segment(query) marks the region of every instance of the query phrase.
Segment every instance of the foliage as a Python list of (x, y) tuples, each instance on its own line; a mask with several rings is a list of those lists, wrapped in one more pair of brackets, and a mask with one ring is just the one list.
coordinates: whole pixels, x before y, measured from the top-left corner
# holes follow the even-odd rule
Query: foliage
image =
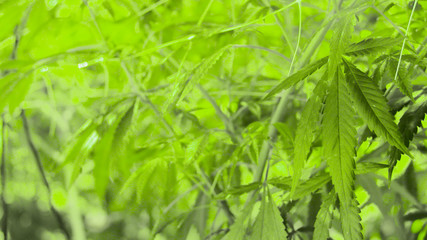
[(425, 183), (427, 166), (426, 114), (427, 110), (427, 19), (427, 2), (400, 0), (369, 1), (211, 0), (202, 1), (184, 0), (44, 0), (0, 0), (0, 29), (1, 191), (3, 239), (230, 239), (425, 239), (427, 232)]

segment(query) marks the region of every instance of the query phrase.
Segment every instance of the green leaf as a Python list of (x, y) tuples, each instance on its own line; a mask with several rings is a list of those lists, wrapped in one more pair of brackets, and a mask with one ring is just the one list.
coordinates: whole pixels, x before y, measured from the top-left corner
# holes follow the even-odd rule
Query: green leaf
[(282, 189), (286, 191), (289, 191), (291, 188), (292, 182), (292, 178), (290, 177), (285, 177), (281, 176), (283, 177), (275, 177), (268, 180), (268, 183), (278, 188)]
[(249, 184), (232, 187), (226, 190), (226, 194), (231, 195), (241, 195), (245, 193), (247, 193), (251, 191), (256, 190), (261, 186), (261, 183), (259, 182), (255, 182)]
[(346, 55), (357, 56), (372, 54), (374, 54), (385, 51), (390, 48), (401, 42), (402, 40), (398, 38), (368, 38), (370, 39), (365, 39), (360, 42), (352, 44), (348, 46), (345, 53)]
[[(400, 120), (398, 125), (398, 129), (403, 133), (403, 139), (404, 145), (408, 147), (414, 136), (418, 132), (418, 127), (422, 127), (422, 123), (427, 113), (427, 102), (424, 102), (418, 105), (412, 105), (403, 115)], [(390, 148), (389, 169), (389, 175), (388, 177), (391, 181), (393, 170), (397, 163), (401, 158), (402, 152), (395, 147)]]
[(261, 208), (258, 215), (257, 215), (253, 229), (253, 232), (250, 239), (255, 240), (281, 240), (286, 239), (287, 235), (285, 231), (285, 227), (282, 222), (283, 220), (277, 207), (274, 202), (272, 196), (267, 189), (268, 194), (264, 193), (263, 198), (261, 204)]
[(345, 51), (351, 40), (351, 34), (353, 31), (353, 27), (351, 21), (351, 16), (344, 16), (344, 17), (336, 20), (333, 33), (333, 36), (330, 43), (330, 55), (328, 63), (328, 78), (330, 82), (336, 75), (335, 73), (342, 60), (342, 57)]
[(9, 111), (12, 114), (16, 110), (25, 99), (28, 93), (33, 82), (34, 76), (30, 72), (24, 73), (17, 72), (15, 73), (11, 73), (1, 79), (0, 86), (0, 111), (3, 111), (4, 107), (8, 105)]
[(378, 135), (383, 137), (392, 145), (401, 150), (409, 156), (412, 156), (403, 141), (401, 134), (398, 130), (397, 126), (394, 122), (393, 117), (390, 112), (385, 98), (382, 93), (375, 84), (372, 79), (352, 64), (345, 60), (344, 63), (347, 81), (351, 89), (351, 95), (358, 113), (367, 124), (371, 131), (373, 131)]
[(292, 198), (294, 200), (296, 200), (306, 196), (312, 193), (313, 193), (322, 187), (331, 180), (331, 177), (326, 173), (322, 173), (309, 179), (301, 184), (299, 186), (296, 190)]
[(168, 107), (172, 105), (175, 105), (184, 98), (201, 79), (205, 77), (208, 72), (216, 63), (221, 57), (231, 46), (233, 45), (229, 44), (220, 49), (216, 52), (204, 60), (198, 65), (188, 74), (184, 74), (177, 83), (171, 96), (168, 100), (166, 106)]
[(301, 115), (301, 117), (298, 123), (295, 140), (294, 149), (293, 172), (293, 177), (291, 191), (291, 199), (294, 194), (300, 179), (308, 153), (309, 153), (311, 145), (315, 138), (315, 131), (317, 123), (319, 120), (320, 112), (322, 105), (323, 100), (326, 94), (326, 81), (327, 73), (325, 73), (314, 89), (314, 94), (307, 102)]
[(363, 239), (362, 231), (362, 227), (360, 223), (361, 220), (360, 215), (360, 209), (359, 209), (357, 200), (355, 198), (350, 200), (352, 201), (349, 203), (346, 202), (344, 203), (340, 201), (341, 222), (343, 234), (345, 239)]
[[(153, 175), (157, 169), (158, 168), (166, 168), (165, 160), (161, 158), (157, 158), (155, 159), (143, 161), (145, 162), (136, 170), (131, 174), (121, 188), (120, 193), (118, 194), (123, 194), (127, 191), (132, 190), (137, 190), (137, 194), (141, 194), (142, 194), (146, 187), (150, 179), (151, 181)], [(138, 199), (142, 197), (139, 195), (138, 198)]]
[(387, 168), (389, 166), (386, 164), (384, 164), (372, 162), (360, 162), (362, 163), (357, 163), (355, 173), (357, 175), (359, 175), (374, 172), (375, 172), (381, 169)]
[[(322, 173), (315, 176), (313, 176), (307, 180), (301, 183), (296, 189), (292, 199), (295, 200), (299, 199), (316, 191), (330, 181), (331, 179), (330, 175), (326, 173)], [(283, 190), (288, 191), (291, 189), (292, 181), (293, 180), (289, 177), (277, 177), (269, 180), (268, 183)]]
[(313, 239), (320, 240), (324, 240), (328, 239), (329, 235), (329, 229), (332, 221), (333, 215), (333, 211), (334, 205), (336, 201), (336, 196), (335, 191), (332, 190), (327, 197), (323, 202), (318, 213), (317, 214), (315, 224), (314, 223), (314, 228)]
[(338, 195), (341, 205), (341, 221), (343, 229), (344, 238), (353, 240), (362, 239), (361, 231), (360, 218), (356, 209), (358, 209), (354, 199), (354, 180), (356, 135), (354, 113), (347, 86), (344, 76), (340, 67), (337, 67), (330, 86), (325, 106), (323, 122), (323, 137), (324, 155), (330, 168), (329, 170), (333, 184)]
[(274, 126), (280, 134), (284, 139), (284, 142), (289, 142), (293, 145), (294, 135), (292, 131), (294, 131), (288, 125), (282, 122), (277, 122), (273, 124)]
[(199, 157), (202, 153), (206, 147), (209, 141), (209, 134), (207, 133), (197, 138), (188, 144), (187, 148), (186, 148), (184, 165), (188, 165), (193, 164), (197, 161)]
[(68, 161), (68, 159), (72, 160), (71, 157), (75, 157), (72, 173), (69, 181), (68, 186), (71, 186), (75, 181), (80, 174), (81, 173), (81, 169), (89, 153), (98, 140), (98, 136), (96, 132), (91, 130), (91, 134), (85, 138), (79, 139), (78, 141), (71, 151), (74, 151), (67, 155)]
[(132, 125), (133, 117), (135, 112), (137, 111), (136, 104), (134, 103), (125, 113), (118, 123), (117, 128), (114, 134), (112, 146), (112, 152), (116, 154), (122, 151), (125, 138)]
[(205, 233), (206, 223), (208, 219), (209, 208), (207, 196), (203, 192), (199, 192), (195, 203), (192, 211), (188, 214), (186, 218), (179, 228), (177, 234), (177, 239), (191, 239), (186, 237), (190, 234), (190, 230), (193, 225), (199, 234), (201, 240), (203, 238)]
[(95, 181), (95, 188), (98, 195), (102, 200), (107, 188), (110, 175), (111, 159), (112, 148), (113, 150), (114, 137), (119, 126), (122, 122), (123, 118), (129, 110), (129, 108), (133, 108), (133, 104), (123, 113), (119, 113), (114, 120), (107, 129), (103, 131), (99, 131), (100, 139), (95, 147), (94, 154), (94, 162), (95, 164), (93, 172), (94, 177)]
[(227, 234), (224, 239), (227, 240), (245, 240), (247, 222), (248, 218), (249, 218), (253, 208), (254, 203), (255, 205), (255, 200), (252, 200), (243, 210), (234, 223), (230, 228), (230, 230)]
[(328, 62), (328, 57), (323, 57), (325, 58), (320, 59), (317, 61), (306, 66), (297, 72), (295, 73), (283, 80), (277, 85), (270, 90), (267, 95), (264, 96), (262, 100), (268, 99), (281, 91), (289, 88), (293, 86), (299, 82), (303, 80), (312, 74)]
[[(401, 64), (399, 67), (399, 69), (396, 80), (396, 84), (401, 92), (411, 99), (414, 102), (412, 85), (409, 78), (409, 77), (407, 73), (406, 68)], [(394, 78), (397, 68), (398, 64), (398, 60), (394, 58), (390, 58), (388, 68), (389, 66), (389, 72)]]

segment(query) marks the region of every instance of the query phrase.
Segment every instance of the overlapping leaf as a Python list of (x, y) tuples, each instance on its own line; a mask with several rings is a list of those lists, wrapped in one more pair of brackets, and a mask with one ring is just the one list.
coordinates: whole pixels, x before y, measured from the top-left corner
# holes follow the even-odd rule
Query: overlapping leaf
[(261, 203), (261, 208), (257, 217), (256, 218), (255, 223), (253, 228), (253, 232), (250, 239), (253, 240), (281, 240), (286, 239), (285, 227), (282, 222), (283, 220), (278, 209), (275, 204), (273, 198), (269, 192), (263, 195), (263, 199)]
[(365, 39), (360, 42), (349, 45), (346, 50), (346, 55), (357, 56), (370, 54), (374, 54), (389, 49), (389, 48), (394, 46), (399, 43), (401, 43), (402, 40), (398, 38), (368, 38), (370, 39)]
[(205, 59), (198, 65), (188, 74), (184, 74), (177, 83), (171, 96), (168, 100), (167, 106), (178, 104), (177, 103), (189, 93), (192, 89), (208, 72), (215, 64), (221, 57), (232, 45), (230, 44), (223, 47), (209, 57)]
[(324, 156), (326, 157), (330, 170), (331, 179), (339, 198), (341, 205), (340, 209), (343, 232), (345, 239), (362, 239), (361, 231), (360, 218), (356, 210), (354, 191), (354, 177), (355, 161), (354, 161), (356, 141), (356, 134), (354, 114), (351, 99), (350, 101), (347, 85), (340, 67), (337, 67), (329, 89), (329, 95), (327, 96), (323, 121), (323, 136)]
[[(427, 101), (419, 105), (414, 105), (409, 108), (404, 114), (401, 118), (398, 125), (398, 129), (403, 133), (403, 139), (405, 147), (409, 147), (410, 142), (418, 131), (418, 127), (422, 127), (422, 121), (427, 113)], [(395, 147), (392, 147), (390, 151), (389, 168), (389, 180), (391, 180), (393, 170), (396, 164), (401, 158), (402, 151)]]
[(125, 116), (129, 116), (128, 111), (129, 113), (129, 108), (133, 109), (133, 103), (124, 113), (120, 113), (113, 122), (106, 130), (99, 134), (100, 135), (100, 139), (95, 147), (94, 154), (95, 154), (94, 159), (95, 164), (93, 172), (95, 180), (95, 185), (98, 196), (102, 199), (104, 195), (107, 188), (110, 173), (111, 161), (111, 150), (115, 141), (114, 137), (116, 134), (118, 128), (124, 121), (128, 121), (123, 119)]
[(307, 102), (302, 113), (297, 129), (296, 134), (294, 147), (293, 174), (292, 186), (291, 191), (291, 198), (294, 194), (297, 186), (308, 154), (310, 150), (311, 144), (315, 137), (314, 131), (317, 123), (319, 119), (319, 114), (326, 91), (326, 80), (327, 74), (326, 72), (320, 81), (319, 81), (314, 90), (314, 94)]
[(336, 200), (336, 196), (335, 191), (331, 191), (326, 199), (324, 200), (316, 217), (316, 222), (315, 220), (314, 228), (313, 239), (320, 240), (324, 240), (328, 239), (329, 235), (329, 230), (332, 220), (333, 216), (332, 211)]
[[(396, 84), (401, 92), (411, 99), (413, 101), (414, 101), (413, 94), (412, 83), (411, 85), (410, 80), (406, 70), (401, 64), (399, 68), (396, 80)], [(396, 72), (398, 68), (398, 60), (394, 58), (390, 58), (389, 61), (388, 68), (389, 66), (389, 73), (394, 77)]]
[(401, 134), (398, 130), (397, 126), (394, 122), (393, 117), (389, 111), (389, 108), (384, 97), (379, 89), (369, 77), (348, 61), (344, 61), (347, 82), (351, 88), (351, 95), (358, 113), (364, 120), (367, 123), (368, 127), (378, 135), (384, 137), (391, 145), (395, 146), (406, 154), (411, 155), (408, 150), (403, 141)]
[(263, 97), (263, 99), (267, 99), (273, 96), (283, 90), (287, 89), (292, 86), (303, 80), (312, 74), (328, 62), (328, 57), (325, 57), (317, 61), (306, 66), (297, 72), (295, 73), (283, 80), (277, 85), (272, 89), (270, 91), (267, 95)]

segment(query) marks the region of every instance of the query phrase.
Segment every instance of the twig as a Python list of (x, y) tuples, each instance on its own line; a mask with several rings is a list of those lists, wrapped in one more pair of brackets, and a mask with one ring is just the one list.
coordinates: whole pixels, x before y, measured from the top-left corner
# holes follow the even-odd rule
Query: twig
[(2, 123), (2, 128), (1, 132), (2, 136), (1, 140), (2, 144), (1, 149), (2, 152), (1, 157), (1, 164), (0, 168), (1, 176), (1, 199), (3, 211), (2, 224), (2, 231), (4, 236), (4, 240), (8, 240), (8, 205), (5, 200), (6, 182), (6, 174), (5, 167), (6, 161), (5, 157), (6, 145), (5, 140), (6, 142), (6, 135), (5, 137), (6, 131), (6, 124), (3, 116)]
[(233, 142), (237, 144), (238, 143), (242, 141), (242, 139), (240, 135), (236, 133), (235, 127), (234, 127), (233, 123), (230, 118), (226, 116), (217, 104), (216, 102), (203, 87), (199, 84), (197, 84), (197, 86), (203, 95), (211, 104), (214, 108), (216, 113), (222, 121), (226, 128), (226, 131), (231, 138)]
[(231, 230), (228, 228), (222, 229), (222, 228), (218, 230), (209, 234), (205, 239), (205, 240), (209, 240), (210, 239), (214, 236), (219, 234), (223, 232), (226, 234), (227, 233)]
[(396, 72), (394, 78), (395, 82), (397, 78), (400, 66), (404, 49), (405, 45), (407, 39), (410, 26), (412, 20), (413, 14), (417, 5), (418, 0), (415, 0), (408, 23), (406, 31), (401, 50), (397, 67)]
[(261, 46), (251, 45), (244, 45), (236, 44), (232, 46), (235, 48), (248, 48), (257, 49), (269, 52), (274, 54), (280, 57), (286, 61), (289, 62), (291, 62), (291, 60), (287, 57), (281, 53), (277, 51), (267, 48)]
[(65, 235), (67, 240), (71, 240), (71, 236), (69, 232), (66, 227), (65, 223), (62, 217), (59, 212), (55, 209), (52, 203), (51, 197), (51, 189), (44, 170), (41, 160), (40, 155), (34, 144), (30, 133), (28, 121), (24, 110), (22, 110), (21, 115), (22, 120), (26, 138), (28, 144), (36, 162), (39, 172), (42, 178), (42, 180), (48, 192), (49, 198), (49, 203), (51, 212), (53, 213), (56, 219), (61, 230)]

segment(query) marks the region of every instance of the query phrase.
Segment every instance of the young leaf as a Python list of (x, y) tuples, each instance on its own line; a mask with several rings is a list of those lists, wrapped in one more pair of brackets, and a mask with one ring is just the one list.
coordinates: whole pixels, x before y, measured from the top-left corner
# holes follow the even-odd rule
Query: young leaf
[(203, 151), (208, 143), (209, 139), (209, 134), (207, 133), (194, 140), (187, 146), (185, 154), (185, 158), (184, 165), (194, 164), (193, 163), (198, 159), (200, 155)]
[[(95, 165), (93, 171), (95, 182), (95, 188), (98, 195), (101, 199), (103, 198), (108, 185), (108, 182), (110, 174), (111, 154), (111, 150), (113, 147), (114, 137), (119, 126), (122, 121), (123, 117), (125, 116), (129, 109), (124, 113), (119, 114), (113, 122), (108, 128), (105, 132), (98, 134), (100, 135), (100, 139), (95, 147), (94, 155), (94, 159)], [(133, 108), (132, 104), (129, 108)]]
[(354, 198), (348, 203), (346, 202), (344, 203), (340, 201), (341, 222), (343, 234), (345, 239), (363, 239), (362, 231), (362, 227), (360, 223), (361, 219), (359, 213), (360, 215), (360, 209), (359, 209), (357, 200)]
[[(396, 81), (396, 85), (398, 86), (399, 90), (413, 101), (414, 101), (413, 95), (412, 94), (413, 92), (412, 85), (406, 70), (402, 65), (400, 65), (399, 70)], [(398, 61), (394, 58), (390, 58), (389, 61), (389, 71), (392, 76), (394, 76), (398, 65)]]
[(355, 173), (357, 175), (359, 175), (374, 172), (381, 169), (386, 168), (389, 166), (386, 164), (377, 163), (373, 162), (359, 162), (361, 163), (357, 163)]
[(184, 74), (181, 78), (180, 82), (178, 82), (174, 89), (174, 91), (171, 95), (167, 102), (167, 106), (175, 105), (187, 95), (192, 89), (208, 72), (215, 64), (221, 57), (231, 46), (233, 45), (229, 44), (220, 49), (215, 53), (209, 57), (205, 59), (191, 71), (191, 74)]
[(334, 35), (333, 36), (330, 43), (330, 55), (328, 63), (328, 78), (330, 82), (336, 75), (337, 68), (340, 64), (342, 60), (341, 60), (344, 53), (351, 40), (351, 34), (353, 30), (352, 22), (350, 16), (345, 16), (345, 17), (338, 19), (335, 23)]
[(243, 240), (245, 239), (246, 231), (246, 223), (248, 218), (249, 218), (253, 208), (253, 204), (254, 206), (255, 202), (253, 199), (243, 210), (234, 223), (231, 227), (229, 232), (227, 234), (224, 239), (227, 240)]
[(294, 195), (292, 199), (295, 200), (299, 199), (316, 191), (320, 188), (322, 187), (331, 180), (331, 178), (328, 173), (323, 173), (316, 176), (312, 177), (300, 185), (296, 190)]
[(192, 211), (188, 214), (186, 218), (179, 228), (177, 234), (177, 239), (190, 239), (186, 237), (189, 236), (190, 230), (193, 225), (199, 234), (201, 240), (203, 238), (205, 233), (206, 223), (208, 218), (209, 208), (207, 196), (203, 192), (199, 192), (195, 203)]
[(336, 196), (335, 191), (332, 190), (322, 204), (318, 213), (316, 219), (314, 226), (314, 228), (313, 239), (320, 240), (324, 240), (328, 239), (329, 235), (329, 229), (332, 221), (333, 215), (333, 210), (336, 199)]
[(347, 81), (351, 89), (351, 94), (356, 108), (359, 114), (364, 120), (367, 123), (368, 127), (378, 135), (384, 137), (391, 145), (395, 146), (411, 157), (410, 152), (404, 144), (401, 134), (398, 130), (396, 125), (394, 122), (385, 98), (372, 80), (355, 66), (346, 60), (344, 60), (344, 63)]
[(113, 138), (112, 149), (113, 153), (118, 153), (122, 151), (123, 151), (123, 146), (124, 140), (132, 124), (134, 114), (136, 110), (136, 106), (135, 102), (125, 113), (119, 122)]
[(268, 94), (263, 97), (263, 100), (267, 99), (273, 96), (281, 91), (289, 88), (301, 81), (312, 74), (324, 65), (325, 65), (328, 60), (328, 56), (323, 58), (317, 61), (306, 66), (297, 72), (288, 77), (282, 81), (272, 89), (268, 93)]
[(0, 111), (3, 111), (4, 107), (7, 106), (9, 107), (9, 111), (13, 114), (14, 110), (24, 101), (29, 91), (34, 79), (33, 74), (16, 72), (17, 73), (11, 73), (4, 77), (3, 76), (0, 85), (0, 93), (1, 91), (0, 100)]
[(139, 168), (132, 173), (123, 185), (119, 193), (120, 194), (122, 194), (136, 185), (136, 183), (139, 183), (138, 186), (139, 189), (143, 189), (140, 191), (143, 191), (148, 181), (155, 170), (160, 166), (165, 164), (163, 159), (159, 158), (155, 158), (157, 159), (149, 160), (145, 161)]
[(250, 239), (253, 240), (281, 240), (286, 239), (287, 235), (285, 231), (285, 227), (282, 222), (283, 220), (277, 207), (276, 206), (272, 197), (267, 189), (268, 194), (264, 194), (261, 204), (261, 208), (257, 217), (253, 228), (253, 232)]
[[(316, 191), (330, 181), (331, 179), (330, 175), (326, 173), (322, 173), (312, 177), (304, 182), (300, 184), (298, 188), (296, 188), (295, 192), (292, 198), (294, 200), (300, 199), (301, 198)], [(268, 183), (278, 188), (288, 191), (291, 189), (292, 179), (289, 177), (276, 177), (278, 178), (273, 178), (268, 181)]]
[(293, 171), (294, 171), (293, 175), (291, 191), (291, 199), (294, 194), (300, 178), (308, 154), (310, 150), (311, 145), (315, 137), (314, 132), (317, 123), (319, 119), (319, 114), (326, 91), (326, 80), (327, 74), (326, 72), (320, 81), (319, 81), (314, 90), (314, 94), (307, 102), (301, 115), (300, 121), (298, 123), (295, 140), (294, 149)]
[(260, 182), (255, 182), (246, 185), (242, 185), (234, 187), (232, 187), (226, 191), (226, 194), (233, 195), (241, 195), (248, 192), (255, 190), (259, 188), (261, 184)]
[(360, 42), (352, 44), (351, 45), (347, 47), (345, 55), (358, 56), (370, 54), (374, 54), (389, 49), (389, 48), (394, 46), (399, 43), (401, 43), (401, 39), (397, 38), (368, 38), (370, 39), (365, 39)]
[(361, 231), (360, 218), (355, 208), (357, 208), (354, 203), (354, 175), (355, 163), (354, 159), (355, 155), (356, 138), (356, 134), (354, 114), (351, 101), (349, 97), (349, 92), (341, 68), (337, 67), (330, 86), (325, 106), (323, 122), (323, 138), (324, 154), (330, 169), (331, 179), (339, 198), (341, 205), (340, 212), (344, 238), (353, 240), (362, 239)]

